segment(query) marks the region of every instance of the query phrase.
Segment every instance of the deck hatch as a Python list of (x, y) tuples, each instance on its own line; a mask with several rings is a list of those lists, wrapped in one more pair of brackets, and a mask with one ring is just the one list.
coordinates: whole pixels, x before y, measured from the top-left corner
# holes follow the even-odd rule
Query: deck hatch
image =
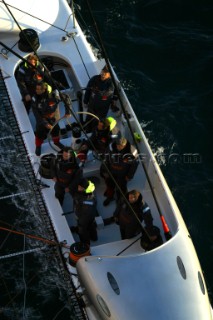
[(113, 275), (109, 272), (107, 272), (107, 277), (111, 287), (116, 294), (118, 295), (120, 294), (120, 290), (117, 282)]
[(185, 279), (187, 278), (186, 271), (182, 260), (178, 255), (177, 257), (177, 263), (180, 273), (184, 280)]

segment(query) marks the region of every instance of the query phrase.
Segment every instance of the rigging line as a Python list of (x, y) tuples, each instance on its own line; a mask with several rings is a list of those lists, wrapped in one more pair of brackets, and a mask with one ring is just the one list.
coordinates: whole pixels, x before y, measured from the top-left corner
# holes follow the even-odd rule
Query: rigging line
[(1, 260), (17, 256), (25, 254), (32, 253), (39, 251), (41, 251), (47, 247), (45, 246), (41, 247), (42, 248), (38, 247), (40, 248), (31, 249), (19, 252), (9, 254), (1, 256), (0, 255), (0, 260)]
[[(77, 118), (77, 115), (80, 114), (86, 114), (90, 115), (98, 120), (100, 120), (97, 116), (89, 112), (85, 111), (76, 112), (72, 110), (72, 114), (75, 119), (76, 123), (80, 126), (82, 131), (84, 132), (85, 136), (89, 139), (86, 132), (85, 133), (84, 128), (86, 127), (85, 123), (83, 126), (81, 123)], [(54, 123), (52, 127), (49, 131), (47, 135), (48, 140), (50, 147), (55, 151), (59, 151), (55, 149), (51, 143), (51, 133), (54, 128), (61, 120), (65, 119), (68, 125), (72, 128), (72, 124), (67, 118), (63, 116)], [(88, 120), (88, 122), (87, 125), (89, 122)], [(92, 145), (92, 142), (91, 143)], [(94, 145), (93, 146), (94, 148)]]
[[(65, 29), (63, 29), (59, 27), (44, 20), (31, 14), (30, 14), (27, 12), (16, 7), (9, 4), (7, 6), (11, 7), (12, 8), (25, 14), (40, 21), (45, 23), (57, 29), (65, 32)], [(8, 8), (8, 7), (7, 8), (10, 13), (11, 15), (11, 13)], [(4, 4), (5, 4), (3, 0), (2, 0)]]
[[(58, 316), (63, 310), (64, 309), (68, 306), (67, 305), (66, 303), (57, 313), (52, 320), (56, 320)], [(73, 291), (69, 297), (70, 298), (76, 293), (74, 292), (78, 292), (77, 291), (81, 286), (80, 284), (77, 288), (73, 288)]]
[[(21, 32), (23, 31), (20, 25), (11, 11), (8, 6), (5, 2), (6, 1), (2, 0), (3, 3), (13, 19), (17, 26)], [(38, 58), (37, 52), (36, 51), (32, 45), (27, 35), (24, 33), (23, 35), (25, 39), (31, 48), (34, 53), (37, 57)], [(41, 63), (43, 62), (39, 62), (43, 65), (41, 66), (45, 67), (44, 64)]]
[[(4, 307), (4, 309), (10, 305), (21, 293), (22, 291), (22, 289), (14, 295), (8, 302)], [(37, 271), (37, 273), (33, 275), (27, 283), (28, 286), (39, 273)]]
[[(56, 88), (58, 88), (57, 84), (56, 86), (56, 81), (50, 76), (50, 72), (46, 66), (40, 61), (36, 50), (35, 50), (26, 34), (23, 34), (24, 37), (27, 42), (38, 59), (43, 68), (47, 71), (48, 78), (51, 80), (51, 83), (55, 84)], [(8, 6), (5, 2), (6, 1), (2, 0), (3, 3), (6, 7), (11, 16), (22, 33), (22, 29), (20, 25), (13, 14), (10, 10)], [(16, 56), (18, 56), (23, 62), (23, 59), (27, 61), (24, 62), (26, 62), (34, 68), (34, 66), (25, 59), (19, 55), (17, 53)], [(5, 45), (0, 42), (7, 50), (11, 51), (12, 50)], [(63, 98), (62, 101), (64, 102)]]
[[(24, 36), (26, 40), (32, 49), (32, 50), (37, 57), (39, 61), (42, 66), (47, 72), (48, 79), (50, 80), (51, 84), (55, 85), (56, 88), (59, 92), (61, 99), (65, 105), (65, 100), (61, 94), (56, 81), (51, 77), (51, 73), (50, 72), (46, 66), (39, 58), (37, 52), (31, 44), (26, 34), (24, 34)], [(4, 0), (2, 0), (8, 11), (17, 25), (20, 30), (21, 32), (22, 30), (22, 29), (18, 22), (8, 7)], [(82, 57), (74, 37), (72, 37), (79, 55), (84, 66), (87, 74), (89, 78), (89, 75)], [(25, 60), (27, 61), (24, 61), (28, 63), (27, 59), (22, 58), (20, 55), (16, 54), (21, 60)], [(12, 51), (7, 46), (0, 42), (7, 50)], [(29, 64), (32, 66), (30, 63)], [(71, 110), (70, 111), (72, 114)], [(74, 117), (75, 119), (75, 116)]]
[[(78, 18), (78, 22), (79, 26), (81, 24), (81, 26), (82, 30), (83, 30), (88, 33), (90, 38), (92, 39), (92, 44), (93, 42), (99, 51), (100, 51), (100, 47), (96, 39), (93, 35), (90, 29), (90, 27), (86, 21), (85, 20), (80, 11), (78, 7), (79, 6), (75, 4), (73, 0), (73, 2), (75, 7), (75, 12), (77, 11)], [(101, 54), (99, 52), (97, 56)], [(81, 19), (81, 22), (80, 21)]]
[(83, 64), (88, 77), (90, 80), (90, 76), (84, 61), (79, 49), (76, 41), (74, 38), (75, 37), (72, 37), (75, 44), (77, 50), (81, 59), (82, 63)]
[[(137, 149), (139, 154), (140, 154), (140, 149), (139, 151), (138, 143), (134, 135), (133, 129), (132, 129), (127, 112), (125, 108), (122, 100), (121, 97), (117, 82), (116, 81), (109, 61), (108, 56), (105, 49), (100, 32), (97, 25), (93, 15), (92, 12), (91, 7), (88, 0), (86, 0), (86, 1), (91, 18), (95, 27), (96, 32), (99, 40), (103, 55), (104, 58), (106, 62), (106, 64), (110, 72), (112, 80), (116, 90), (120, 104), (129, 128), (132, 138)], [(147, 180), (158, 210), (159, 215), (162, 223), (163, 228), (165, 231), (164, 227), (168, 229), (168, 231), (164, 233), (167, 241), (168, 240), (172, 237), (172, 236), (167, 225), (165, 221), (165, 219), (161, 211), (155, 192), (148, 174), (148, 172), (143, 162), (144, 161), (141, 161)]]
[[(11, 233), (12, 232), (8, 232), (5, 238), (2, 242), (0, 246), (0, 250), (1, 250), (8, 239)], [(11, 229), (12, 227), (12, 231), (15, 227), (15, 224), (12, 225), (4, 221), (0, 220), (0, 224), (1, 223), (8, 225)], [(20, 219), (21, 215), (21, 214), (16, 218)]]
[[(95, 21), (90, 8), (88, 1), (87, 2), (90, 13), (96, 27), (96, 30), (101, 43), (101, 45), (105, 60), (109, 68), (112, 78), (114, 85), (117, 90), (118, 91), (117, 85), (108, 59), (106, 53), (105, 49), (103, 45), (101, 37)], [(136, 145), (137, 147), (137, 144), (131, 126), (130, 128), (130, 124), (127, 114), (126, 116), (126, 111), (122, 103), (121, 96), (120, 98), (119, 91), (118, 93), (117, 91), (121, 105), (131, 132)], [(85, 134), (87, 138), (87, 136), (81, 124), (76, 117), (74, 113), (70, 107), (70, 111), (73, 116), (78, 124), (79, 124), (82, 130)], [(41, 62), (40, 62), (43, 66), (48, 72), (48, 75), (52, 82), (56, 87), (57, 89), (56, 81), (50, 76), (49, 75), (50, 73), (46, 66)], [(37, 57), (38, 57), (38, 55), (36, 51), (31, 45), (31, 44), (26, 35), (24, 35), (27, 41), (31, 47)], [(11, 12), (9, 8), (8, 9), (8, 10), (19, 28), (22, 32), (22, 30), (20, 26), (15, 18)], [(150, 240), (150, 238), (146, 230), (142, 227), (141, 223), (140, 222), (140, 227), (143, 232), (145, 233), (149, 240)], [(137, 217), (137, 216), (133, 209), (131, 209), (133, 212), (137, 220), (140, 221)], [(65, 103), (65, 100), (61, 94), (60, 96), (62, 101)], [(77, 50), (78, 50), (78, 48), (74, 38), (73, 39), (74, 43), (75, 42)], [(130, 205), (124, 196), (125, 201), (129, 204), (127, 205), (130, 206)], [(7, 7), (4, 0), (2, 0), (6, 7)], [(108, 171), (111, 177), (111, 174), (107, 168)], [(119, 191), (121, 192), (121, 190), (118, 186)], [(115, 181), (114, 177), (113, 180)], [(60, 90), (59, 93), (60, 95)], [(117, 186), (117, 181), (116, 184)]]
[(52, 320), (56, 320), (58, 316), (67, 306), (67, 304), (65, 304), (56, 314)]
[(24, 191), (26, 192), (22, 192), (15, 194), (13, 194), (5, 196), (0, 197), (0, 201), (1, 200), (14, 197), (21, 195), (28, 194), (32, 192), (30, 191)]
[[(11, 301), (12, 301), (12, 297), (8, 288), (4, 279), (3, 278), (2, 276), (1, 279), (6, 290), (6, 293), (10, 300)], [(13, 304), (12, 307), (15, 314), (15, 307)]]
[(14, 139), (14, 136), (4, 136), (6, 137), (2, 137), (1, 136), (0, 141), (7, 139)]
[[(141, 231), (147, 238), (147, 240), (151, 241), (151, 239), (146, 229), (142, 226), (141, 222), (136, 213), (127, 199), (125, 195), (119, 185), (118, 185), (116, 180), (111, 173), (111, 172), (103, 160), (102, 158), (101, 161), (113, 181), (127, 204), (131, 211), (134, 215), (140, 226)], [(94, 150), (94, 151), (97, 155), (99, 154), (98, 151), (95, 146), (91, 140), (87, 135), (88, 134), (84, 131), (84, 125), (83, 127), (80, 121), (79, 121), (73, 111), (73, 115), (75, 115), (75, 119), (76, 121), (80, 126), (83, 130), (82, 130), (87, 138), (90, 142)], [(50, 130), (48, 134), (48, 141), (51, 147), (54, 151), (58, 151), (50, 144), (51, 139), (50, 134), (54, 127), (61, 119), (59, 119), (53, 126)], [(99, 121), (99, 118), (95, 115), (91, 113), (87, 112), (77, 112), (77, 114), (85, 114), (83, 113), (89, 114), (98, 119)], [(66, 119), (69, 124), (71, 125), (68, 121), (68, 119)]]
[[(111, 172), (104, 161), (103, 162), (103, 158), (100, 158), (102, 164), (103, 164), (109, 175), (115, 184), (120, 193), (124, 199), (127, 205), (130, 209), (131, 211), (134, 215), (139, 224), (142, 234), (144, 234), (149, 242), (151, 239), (146, 229), (142, 226), (141, 222), (136, 213), (127, 199), (125, 195), (119, 185), (118, 185), (116, 180), (111, 173)], [(98, 151), (95, 146), (91, 140), (88, 136), (84, 129), (84, 127), (81, 123), (77, 118), (76, 114), (83, 113), (89, 114), (99, 120), (99, 118), (95, 115), (91, 113), (84, 111), (86, 112), (76, 112), (76, 113), (71, 109), (70, 111), (73, 116), (83, 132), (87, 138), (90, 142), (93, 148), (97, 155), (99, 154)], [(48, 141), (51, 147), (54, 151), (58, 151), (50, 144), (51, 139), (50, 134), (54, 127), (61, 119), (59, 119), (53, 126), (48, 133)], [(71, 125), (68, 121), (68, 120), (66, 117), (67, 122)]]
[[(22, 30), (22, 29), (15, 17), (4, 0), (2, 0), (3, 3), (6, 7), (8, 11), (12, 17), (16, 24), (20, 30), (21, 32)], [(72, 37), (75, 44), (75, 45), (80, 57), (83, 64), (86, 72), (89, 78), (90, 78), (88, 71), (84, 62), (82, 56), (75, 40), (73, 35), (73, 37)], [(30, 43), (29, 39), (26, 34), (23, 34), (24, 37), (32, 49), (32, 50), (37, 57), (38, 58), (39, 58), (37, 52), (31, 44), (31, 41)], [(48, 70), (48, 75), (52, 83), (58, 88), (58, 86), (56, 84), (56, 80), (55, 82), (51, 76), (49, 76), (49, 74), (50, 72), (44, 64), (39, 60), (41, 64), (45, 69), (47, 72)], [(65, 30), (60, 28), (60, 30), (64, 31), (65, 33)], [(29, 13), (24, 12), (27, 14)], [(64, 102), (63, 98), (62, 101)], [(19, 10), (16, 8), (15, 8), (15, 9)], [(72, 13), (73, 15), (73, 12)], [(27, 63), (27, 60), (26, 61)]]
[[(127, 122), (132, 138), (137, 149), (138, 154), (140, 154), (140, 150), (139, 150), (137, 142), (135, 138), (134, 133), (130, 124), (129, 118), (126, 110), (122, 101), (117, 82), (116, 83), (115, 77), (110, 64), (102, 39), (99, 29), (92, 13), (91, 7), (88, 0), (86, 0), (86, 1), (91, 18), (93, 23), (95, 27), (95, 30), (99, 40), (101, 49), (102, 49), (102, 53), (111, 76), (112, 81), (116, 91), (122, 110)], [(105, 169), (107, 169), (108, 173), (114, 182), (116, 186), (121, 194), (124, 200), (137, 220), (140, 226), (143, 235), (143, 233), (144, 233), (150, 242), (152, 240), (151, 239), (146, 229), (142, 226), (141, 222), (136, 213), (129, 202), (119, 186), (118, 186), (117, 182), (112, 175), (106, 164), (103, 162)]]
[(25, 243), (26, 239), (24, 234), (23, 250), (23, 275), (24, 291), (24, 297), (23, 312), (23, 319), (25, 319), (25, 314), (26, 300), (26, 296), (27, 288), (25, 278), (25, 253), (24, 255), (25, 247)]
[(62, 242), (62, 243), (57, 242), (53, 240), (51, 240), (38, 236), (33, 235), (31, 234), (27, 234), (23, 232), (10, 229), (6, 228), (0, 226), (0, 230), (6, 231), (19, 235), (26, 236), (27, 238), (31, 238), (37, 240), (42, 241), (50, 245), (52, 245), (58, 247), (62, 247), (69, 248), (69, 246)]
[(141, 239), (141, 236), (135, 240), (126, 247), (121, 251), (117, 254), (115, 255), (118, 256), (129, 248), (139, 240)]
[(21, 32), (22, 30), (14, 15), (13, 14), (4, 0), (2, 0), (3, 3), (10, 14), (13, 19), (20, 30)]
[[(12, 53), (16, 56), (21, 60), (29, 65), (34, 68), (36, 67), (34, 66), (26, 59), (20, 55), (11, 48), (10, 48), (2, 42), (0, 40), (0, 45), (2, 46), (7, 50)], [(4, 71), (3, 69), (2, 71)]]

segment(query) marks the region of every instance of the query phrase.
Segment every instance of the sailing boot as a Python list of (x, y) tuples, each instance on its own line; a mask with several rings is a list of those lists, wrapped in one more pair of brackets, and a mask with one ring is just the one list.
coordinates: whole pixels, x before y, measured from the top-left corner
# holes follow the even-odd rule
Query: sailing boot
[(41, 146), (36, 146), (35, 153), (38, 157), (39, 156), (41, 155)]
[(53, 141), (56, 146), (60, 149), (62, 150), (64, 146), (59, 140), (59, 139), (58, 135), (57, 137), (53, 137)]
[(36, 144), (35, 154), (38, 156), (42, 155), (41, 154), (41, 146), (43, 142), (43, 139), (38, 138), (40, 137), (35, 136), (35, 146)]

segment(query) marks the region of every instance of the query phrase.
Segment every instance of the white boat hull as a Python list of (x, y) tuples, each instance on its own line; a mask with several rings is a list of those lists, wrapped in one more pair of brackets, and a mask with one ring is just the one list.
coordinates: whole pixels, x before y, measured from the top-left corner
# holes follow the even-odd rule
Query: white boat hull
[[(110, 216), (114, 209), (114, 204), (110, 204), (108, 209), (103, 209), (103, 183), (100, 178), (99, 173), (100, 162), (90, 154), (89, 159), (84, 168), (85, 176), (94, 178), (97, 183), (96, 187), (98, 198), (97, 208), (102, 217), (98, 226), (98, 242), (91, 245), (91, 256), (82, 258), (77, 262), (77, 270), (81, 285), (80, 291), (85, 301), (85, 309), (89, 319), (140, 319), (153, 320), (158, 319), (171, 320), (209, 320), (213, 319), (206, 286), (195, 250), (187, 229), (178, 208), (147, 141), (135, 114), (122, 88), (120, 92), (126, 111), (132, 116), (129, 120), (133, 132), (137, 132), (142, 139), (138, 144), (141, 160), (134, 178), (128, 185), (128, 189), (133, 188), (139, 189), (150, 206), (154, 219), (154, 224), (160, 228), (164, 243), (159, 247), (146, 253), (141, 247), (138, 241), (128, 249), (124, 250), (133, 240), (121, 240), (117, 224), (102, 227), (101, 220)], [(0, 0), (0, 41), (13, 50), (20, 56), (25, 58), (28, 54), (19, 50), (18, 43), (20, 29), (30, 28), (38, 32), (40, 44), (37, 53), (40, 58), (52, 57), (56, 70), (64, 70), (69, 86), (65, 91), (75, 100), (77, 91), (84, 89), (89, 79), (100, 71), (105, 63), (103, 59), (98, 61), (77, 22), (73, 20), (73, 15), (65, 0), (7, 0), (12, 16), (8, 11), (3, 2)], [(39, 160), (35, 154), (34, 135), (35, 122), (32, 113), (28, 116), (24, 107), (14, 74), (17, 67), (22, 61), (18, 56), (6, 50), (2, 45), (0, 59), (0, 67), (20, 130), (33, 171), (37, 176), (39, 165)], [(58, 242), (65, 241), (69, 246), (78, 240), (75, 234), (70, 233), (70, 227), (76, 221), (73, 214), (61, 215), (72, 209), (72, 198), (67, 194), (63, 209), (54, 195), (54, 181), (42, 179), (49, 187), (41, 190), (50, 219), (53, 223)], [(133, 143), (126, 118), (122, 115), (116, 119), (121, 132)], [(166, 242), (159, 212), (159, 208), (163, 214), (172, 235), (170, 240)], [(49, 153), (54, 152), (47, 141), (42, 147), (42, 153)], [(69, 265), (69, 259), (65, 261), (70, 272), (76, 272), (76, 268)], [(63, 142), (68, 145), (74, 142), (69, 135)], [(109, 280), (110, 274), (117, 281), (113, 286)], [(73, 110), (78, 111), (78, 104), (76, 100), (73, 104)], [(79, 283), (74, 276), (72, 280), (77, 287)], [(64, 248), (66, 258), (70, 250)], [(12, 15), (14, 15), (20, 26), (18, 26)], [(71, 117), (70, 122), (75, 121)]]

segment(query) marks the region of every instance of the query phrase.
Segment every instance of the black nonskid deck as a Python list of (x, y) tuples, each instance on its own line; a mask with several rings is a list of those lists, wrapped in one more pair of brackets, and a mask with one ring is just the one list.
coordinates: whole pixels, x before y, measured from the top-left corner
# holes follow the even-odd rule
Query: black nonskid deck
[[(0, 95), (1, 103), (3, 107), (0, 111), (0, 120), (10, 125), (12, 134), (16, 143), (16, 146), (19, 151), (19, 157), (23, 165), (21, 169), (23, 177), (28, 178), (28, 184), (31, 188), (32, 193), (31, 195), (35, 200), (37, 211), (45, 226), (45, 229), (51, 239), (57, 242), (57, 238), (54, 229), (54, 227), (49, 217), (47, 208), (46, 206), (41, 192), (42, 188), (47, 188), (48, 186), (36, 177), (31, 164), (30, 159), (25, 146), (24, 141), (22, 136), (26, 133), (25, 132), (21, 132), (13, 110), (12, 104), (5, 84), (3, 75), (0, 69)], [(78, 319), (88, 319), (84, 311), (81, 298), (75, 290), (75, 287), (72, 281), (71, 276), (67, 268), (60, 246), (56, 246), (53, 250), (59, 266), (61, 274), (64, 278), (64, 282), (67, 288), (67, 292), (69, 299), (69, 303), (74, 313)], [(8, 163), (8, 167), (13, 164)]]

